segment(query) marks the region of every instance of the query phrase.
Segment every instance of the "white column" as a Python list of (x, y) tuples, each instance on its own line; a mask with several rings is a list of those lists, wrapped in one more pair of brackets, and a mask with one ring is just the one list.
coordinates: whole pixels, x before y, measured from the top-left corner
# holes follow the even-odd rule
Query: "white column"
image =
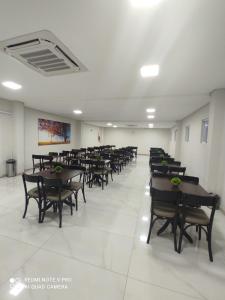
[(18, 101), (14, 101), (13, 104), (13, 153), (13, 157), (16, 159), (17, 163), (17, 174), (21, 174), (24, 170), (24, 163), (25, 143), (25, 138), (24, 117), (24, 105), (23, 103)]

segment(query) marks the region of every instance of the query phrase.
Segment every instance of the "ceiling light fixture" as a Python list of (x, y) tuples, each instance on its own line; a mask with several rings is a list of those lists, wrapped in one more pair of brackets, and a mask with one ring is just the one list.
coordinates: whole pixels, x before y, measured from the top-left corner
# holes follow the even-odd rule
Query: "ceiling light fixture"
[(157, 65), (146, 65), (142, 67), (141, 66), (140, 72), (142, 77), (144, 78), (151, 77), (155, 77), (159, 75), (159, 65), (155, 64)]
[(112, 126), (112, 123), (107, 123), (107, 126)]
[(84, 113), (80, 110), (74, 110), (74, 112), (73, 110), (74, 114), (80, 114)]
[(154, 108), (150, 108), (146, 109), (146, 112), (149, 113), (155, 113), (156, 111), (156, 109)]
[(22, 88), (22, 85), (19, 84), (12, 81), (6, 81), (2, 82), (2, 85), (6, 87), (14, 90), (18, 90)]
[(154, 119), (156, 117), (153, 115), (148, 115), (147, 118), (150, 119)]
[(114, 128), (117, 128), (117, 125), (113, 125)]
[(156, 5), (159, 4), (160, 0), (131, 0), (131, 3), (133, 7), (142, 8), (147, 7), (151, 7)]

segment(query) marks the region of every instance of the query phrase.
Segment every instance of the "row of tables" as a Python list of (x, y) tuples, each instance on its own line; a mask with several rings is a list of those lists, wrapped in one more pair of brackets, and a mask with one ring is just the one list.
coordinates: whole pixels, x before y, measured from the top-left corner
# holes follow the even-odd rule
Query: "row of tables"
[[(199, 196), (207, 196), (211, 195), (199, 184), (195, 184), (190, 182), (181, 181), (183, 182), (179, 185), (178, 189), (183, 193)], [(151, 186), (156, 189), (164, 191), (173, 191), (174, 189), (171, 183), (169, 178), (156, 177), (152, 177), (151, 180)], [(172, 163), (165, 166), (169, 167), (175, 167), (180, 168), (176, 165), (173, 165)], [(162, 164), (157, 163), (153, 163), (153, 165), (158, 165), (162, 166)], [(174, 175), (174, 177), (177, 176), (179, 177), (179, 175)]]

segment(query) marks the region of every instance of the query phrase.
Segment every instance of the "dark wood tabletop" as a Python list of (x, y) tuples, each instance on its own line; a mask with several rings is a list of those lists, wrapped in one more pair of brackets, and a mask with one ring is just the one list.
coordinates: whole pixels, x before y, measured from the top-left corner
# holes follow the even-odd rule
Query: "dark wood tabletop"
[[(209, 196), (209, 194), (202, 186), (198, 184), (198, 185), (192, 183), (186, 182), (183, 181), (179, 186), (178, 189), (179, 190), (183, 193), (190, 194), (198, 196)], [(168, 191), (173, 191), (174, 189), (173, 185), (171, 184), (170, 179), (166, 178), (153, 177), (152, 180), (152, 187), (159, 190)]]
[(61, 173), (57, 173), (52, 169), (47, 169), (49, 170), (40, 171), (42, 172), (35, 173), (35, 175), (40, 176), (51, 179), (60, 179), (64, 182), (66, 182), (71, 179), (82, 174), (82, 172), (81, 170), (63, 169)]

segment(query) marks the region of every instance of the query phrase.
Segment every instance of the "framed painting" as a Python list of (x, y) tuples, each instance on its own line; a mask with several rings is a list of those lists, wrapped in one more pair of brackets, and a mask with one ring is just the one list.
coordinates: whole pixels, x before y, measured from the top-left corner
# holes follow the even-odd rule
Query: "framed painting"
[(38, 145), (42, 146), (45, 145), (65, 144), (69, 144), (71, 141), (71, 125), (72, 124), (55, 121), (43, 119), (38, 119)]

